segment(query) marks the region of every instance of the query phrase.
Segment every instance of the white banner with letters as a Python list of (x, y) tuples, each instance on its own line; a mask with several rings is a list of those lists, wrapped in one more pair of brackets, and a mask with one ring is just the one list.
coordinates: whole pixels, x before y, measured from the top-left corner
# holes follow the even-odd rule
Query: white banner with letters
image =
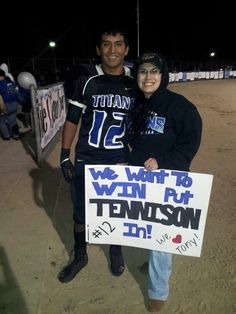
[(203, 242), (204, 232), (212, 184), (213, 176), (208, 174), (168, 170), (146, 171), (143, 167), (123, 166), (85, 165), (85, 172), (86, 229), (86, 240), (90, 243), (99, 244), (117, 244), (167, 252), (176, 254), (200, 257)]
[(66, 116), (66, 105), (63, 84), (59, 84), (45, 89), (36, 89), (36, 99), (37, 111), (39, 120), (40, 134), (40, 141), (42, 149), (46, 147), (59, 130), (60, 127), (64, 124)]

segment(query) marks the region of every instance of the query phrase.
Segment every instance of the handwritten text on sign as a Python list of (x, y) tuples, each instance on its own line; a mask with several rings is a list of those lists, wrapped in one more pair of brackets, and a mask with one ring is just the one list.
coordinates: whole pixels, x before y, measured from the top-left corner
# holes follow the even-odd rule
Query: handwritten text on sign
[(147, 172), (143, 167), (91, 165), (86, 165), (85, 170), (86, 208), (87, 240), (91, 243), (97, 243), (118, 244), (192, 256), (200, 256), (213, 177), (212, 175), (168, 170), (161, 169), (157, 171)]

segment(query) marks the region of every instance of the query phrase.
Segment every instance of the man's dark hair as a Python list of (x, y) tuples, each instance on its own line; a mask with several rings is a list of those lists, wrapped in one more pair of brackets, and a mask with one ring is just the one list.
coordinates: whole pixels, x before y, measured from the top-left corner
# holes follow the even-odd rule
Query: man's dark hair
[(123, 36), (124, 36), (125, 45), (128, 46), (129, 46), (128, 40), (124, 31), (124, 30), (118, 27), (112, 27), (108, 28), (104, 28), (99, 30), (96, 37), (96, 45), (99, 47), (101, 44), (101, 40), (103, 35), (108, 35), (117, 36), (115, 35), (119, 34)]

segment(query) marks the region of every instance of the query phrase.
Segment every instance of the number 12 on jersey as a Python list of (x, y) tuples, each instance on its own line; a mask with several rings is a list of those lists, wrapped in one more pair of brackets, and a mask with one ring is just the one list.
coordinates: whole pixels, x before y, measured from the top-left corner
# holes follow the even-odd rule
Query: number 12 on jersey
[[(123, 148), (124, 145), (121, 139), (124, 137), (125, 131), (125, 123), (127, 114), (119, 112), (112, 112), (113, 118), (113, 124), (107, 128), (106, 124), (105, 124), (107, 116), (107, 112), (103, 111), (95, 110), (93, 114), (93, 120), (92, 127), (89, 133), (89, 143), (90, 145), (98, 148), (100, 144), (102, 138), (104, 137), (103, 144), (104, 149), (112, 149)], [(106, 131), (104, 131), (104, 126), (106, 127)]]

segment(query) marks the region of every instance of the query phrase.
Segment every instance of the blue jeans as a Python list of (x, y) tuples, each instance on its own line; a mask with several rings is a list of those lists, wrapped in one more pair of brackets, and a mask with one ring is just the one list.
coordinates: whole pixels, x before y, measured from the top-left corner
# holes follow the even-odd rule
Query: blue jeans
[(0, 129), (2, 137), (7, 138), (11, 137), (10, 136), (9, 131), (7, 124), (7, 114), (3, 114), (5, 115), (0, 115)]
[(150, 299), (162, 300), (164, 301), (168, 298), (169, 292), (169, 279), (171, 274), (172, 268), (172, 254), (159, 251), (150, 251), (149, 256), (149, 276), (148, 291), (148, 295)]

